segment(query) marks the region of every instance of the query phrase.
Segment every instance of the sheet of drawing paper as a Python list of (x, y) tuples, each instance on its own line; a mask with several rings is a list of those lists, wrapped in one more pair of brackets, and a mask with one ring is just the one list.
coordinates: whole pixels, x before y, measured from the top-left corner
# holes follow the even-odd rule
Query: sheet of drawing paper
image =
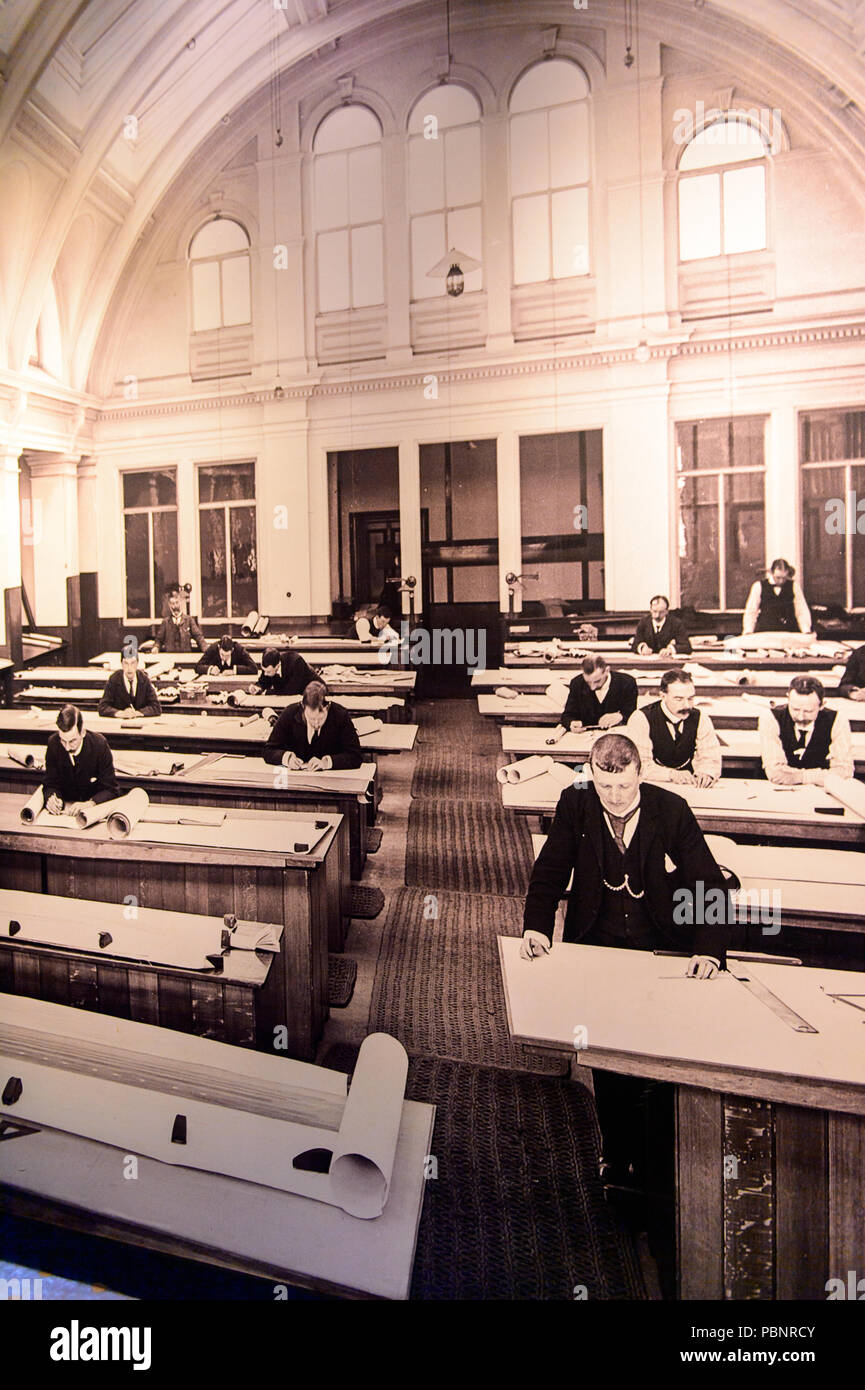
[(397, 1040), (383, 1032), (368, 1036), (361, 1045), (330, 1167), (330, 1186), (334, 1201), (352, 1215), (366, 1219), (380, 1216), (384, 1208), (391, 1179), (402, 1112), (408, 1065), (407, 1052)]

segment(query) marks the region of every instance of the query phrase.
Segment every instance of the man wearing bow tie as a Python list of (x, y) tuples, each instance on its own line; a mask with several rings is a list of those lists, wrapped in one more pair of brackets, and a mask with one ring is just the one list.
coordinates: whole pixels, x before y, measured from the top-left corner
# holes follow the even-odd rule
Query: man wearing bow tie
[(795, 578), (795, 568), (785, 559), (780, 557), (773, 561), (766, 577), (755, 582), (750, 590), (743, 615), (743, 635), (758, 632), (795, 631), (809, 632), (811, 628), (811, 614), (800, 587)]
[(825, 708), (823, 684), (815, 677), (797, 676), (790, 683), (786, 706), (764, 711), (758, 723), (764, 772), (769, 781), (779, 785), (823, 785), (827, 770), (843, 778), (853, 778), (854, 768), (849, 721), (843, 713)]
[(639, 748), (645, 780), (709, 787), (720, 777), (722, 761), (720, 745), (709, 715), (695, 708), (695, 687), (688, 673), (683, 668), (673, 668), (663, 674), (660, 684), (661, 698), (635, 711), (628, 721), (627, 732)]

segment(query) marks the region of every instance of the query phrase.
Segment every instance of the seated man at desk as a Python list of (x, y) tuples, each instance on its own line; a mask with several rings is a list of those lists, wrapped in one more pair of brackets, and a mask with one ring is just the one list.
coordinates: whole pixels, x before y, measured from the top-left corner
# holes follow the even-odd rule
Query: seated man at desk
[(823, 684), (813, 676), (796, 676), (790, 683), (786, 706), (766, 710), (760, 716), (758, 723), (763, 770), (769, 781), (779, 785), (823, 785), (827, 770), (843, 778), (853, 778), (854, 772), (850, 725), (844, 713), (825, 708)]
[(308, 684), (316, 678), (315, 673), (298, 651), (287, 648), (280, 650), (271, 647), (264, 652), (261, 661), (261, 670), (256, 683), (249, 687), (249, 693), (271, 696), (301, 695)]
[(378, 607), (375, 612), (372, 619), (372, 637), (373, 641), (377, 640), (383, 644), (399, 643), (399, 635), (391, 624), (391, 609), (384, 607)]
[(304, 689), (302, 702), (287, 707), (280, 715), (273, 728), (263, 752), (264, 761), (273, 765), (282, 765), (291, 770), (325, 771), (360, 767), (363, 757), (357, 733), (348, 711), (342, 705), (330, 703), (326, 685), (316, 678)]
[[(667, 948), (691, 954), (683, 973), (699, 981), (710, 980), (724, 965), (730, 929), (723, 923), (683, 925), (676, 908), (682, 888), (696, 896), (699, 884), (725, 892), (725, 880), (686, 801), (672, 791), (641, 781), (640, 753), (632, 739), (616, 733), (599, 736), (590, 753), (591, 784), (585, 788), (568, 787), (561, 793), (551, 830), (534, 866), (525, 903), (521, 956), (528, 961), (551, 951), (555, 914), (573, 872), (564, 923), (563, 940), (586, 945), (646, 950)], [(592, 1071), (602, 1142), (602, 1176), (608, 1186), (629, 1186), (631, 1167), (638, 1188), (644, 1176), (642, 1138), (647, 1122), (640, 1117), (650, 1095), (664, 1106), (670, 1101), (657, 1084), (600, 1070)], [(672, 1152), (672, 1122), (668, 1115), (661, 1120)]]
[(184, 612), (184, 603), (182, 591), (179, 584), (172, 584), (167, 587), (165, 591), (169, 607), (169, 615), (165, 618), (157, 632), (153, 644), (142, 644), (142, 648), (149, 645), (153, 651), (170, 653), (191, 651), (196, 649), (204, 651), (206, 644), (204, 636), (195, 617)]
[(84, 729), (83, 716), (76, 706), (67, 704), (59, 711), (56, 722), (58, 732), (51, 735), (46, 746), (45, 763), (46, 773), (43, 785), (45, 807), (52, 814), (60, 814), (68, 804), (92, 801), (97, 804), (120, 796), (111, 750), (104, 736), (96, 732)]
[(257, 668), (251, 657), (242, 646), (232, 638), (230, 634), (224, 634), (219, 640), (208, 647), (194, 669), (200, 675), (243, 674), (257, 675)]
[(585, 727), (609, 728), (621, 723), (626, 723), (637, 707), (638, 691), (636, 680), (625, 672), (610, 671), (604, 656), (591, 654), (583, 659), (580, 673), (570, 682), (568, 698), (561, 719), (546, 742), (551, 743), (558, 741), (566, 731), (576, 732)]
[(683, 668), (674, 668), (663, 673), (660, 683), (661, 698), (634, 712), (628, 721), (627, 732), (639, 748), (645, 780), (711, 787), (721, 775), (722, 761), (720, 745), (709, 715), (695, 708), (695, 689), (692, 679)]
[(859, 701), (865, 701), (865, 643), (851, 652), (844, 672), (839, 683), (839, 695), (843, 698), (847, 698)]
[(161, 706), (154, 687), (147, 673), (138, 669), (138, 659), (137, 655), (121, 659), (121, 669), (112, 673), (107, 682), (98, 707), (99, 716), (107, 717), (132, 718), (136, 716), (157, 717), (161, 714)]
[(744, 610), (742, 633), (746, 635), (756, 632), (796, 631), (807, 632), (811, 631), (811, 615), (800, 587), (795, 578), (795, 569), (785, 558), (776, 558), (772, 563), (765, 577), (752, 585)]
[(691, 644), (681, 620), (669, 615), (669, 599), (663, 595), (654, 595), (650, 601), (650, 614), (639, 621), (631, 646), (634, 653), (642, 655), (658, 654), (664, 656), (690, 654), (692, 650)]

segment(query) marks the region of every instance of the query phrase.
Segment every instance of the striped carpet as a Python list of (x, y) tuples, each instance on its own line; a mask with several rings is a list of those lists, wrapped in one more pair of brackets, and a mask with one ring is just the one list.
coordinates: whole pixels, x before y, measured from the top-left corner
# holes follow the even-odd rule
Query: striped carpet
[(423, 798), (412, 801), (409, 813), (405, 875), (406, 885), (460, 891), (467, 894), (504, 895), (524, 898), (532, 869), (531, 836), (526, 822), (492, 802), (460, 800), (449, 801)]

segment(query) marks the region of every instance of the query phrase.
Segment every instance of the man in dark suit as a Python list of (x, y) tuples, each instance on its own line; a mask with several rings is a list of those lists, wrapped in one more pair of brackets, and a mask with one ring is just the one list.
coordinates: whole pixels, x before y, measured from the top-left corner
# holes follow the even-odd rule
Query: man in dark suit
[[(685, 799), (651, 783), (640, 784), (640, 757), (634, 742), (622, 734), (606, 734), (597, 739), (590, 756), (592, 784), (585, 788), (568, 787), (561, 793), (551, 831), (535, 864), (525, 903), (522, 957), (528, 961), (551, 950), (555, 913), (573, 872), (562, 940), (598, 946), (645, 950), (664, 948), (692, 952), (684, 973), (699, 981), (710, 981), (724, 965), (730, 927), (693, 921), (701, 902), (728, 903), (724, 878)], [(618, 1189), (644, 1185), (650, 1147), (643, 1143), (647, 1107), (663, 1131), (662, 1166), (669, 1175), (672, 1152), (670, 1089), (664, 1084), (594, 1070), (593, 1077), (602, 1142), (602, 1174), (608, 1186)], [(721, 889), (723, 899), (708, 890)], [(728, 924), (733, 914), (723, 911)]]
[(245, 674), (257, 675), (257, 667), (248, 652), (228, 634), (224, 634), (219, 640), (208, 647), (194, 669), (200, 675)]
[(263, 653), (260, 673), (257, 682), (249, 688), (249, 693), (276, 696), (301, 695), (309, 683), (316, 679), (316, 675), (299, 651), (288, 648), (280, 650), (271, 647)]
[(690, 654), (692, 650), (691, 644), (681, 620), (669, 615), (669, 599), (663, 595), (654, 595), (650, 601), (650, 613), (639, 622), (631, 645), (634, 652), (641, 655), (656, 654), (671, 656), (679, 654)]
[(169, 614), (163, 621), (152, 644), (143, 644), (142, 649), (147, 645), (155, 652), (165, 652), (169, 653), (191, 651), (195, 648), (204, 652), (206, 642), (196, 618), (185, 613), (182, 592), (178, 583), (167, 586), (165, 591), (169, 607)]
[(638, 689), (635, 679), (624, 672), (610, 671), (604, 656), (592, 655), (584, 658), (581, 664), (581, 672), (570, 682), (568, 698), (560, 721), (546, 743), (556, 743), (567, 731), (576, 732), (585, 727), (610, 728), (628, 720), (637, 707)]
[(48, 739), (45, 758), (46, 773), (43, 785), (44, 803), (50, 813), (60, 815), (69, 804), (91, 801), (96, 804), (120, 797), (111, 751), (104, 735), (84, 729), (82, 713), (74, 705), (64, 705), (59, 712), (56, 723), (58, 731)]
[(146, 672), (138, 670), (138, 656), (122, 658), (121, 669), (112, 673), (107, 682), (98, 709), (99, 715), (105, 717), (119, 717), (130, 718), (135, 716), (158, 717), (161, 713), (161, 707), (155, 689)]
[(326, 685), (316, 678), (307, 686), (300, 703), (288, 707), (280, 714), (262, 754), (266, 762), (273, 765), (282, 765), (291, 770), (322, 770), (358, 768), (364, 760), (357, 733), (348, 711), (342, 706), (330, 702)]
[(865, 701), (865, 643), (851, 652), (839, 685), (839, 693), (842, 698), (848, 698), (859, 701)]

